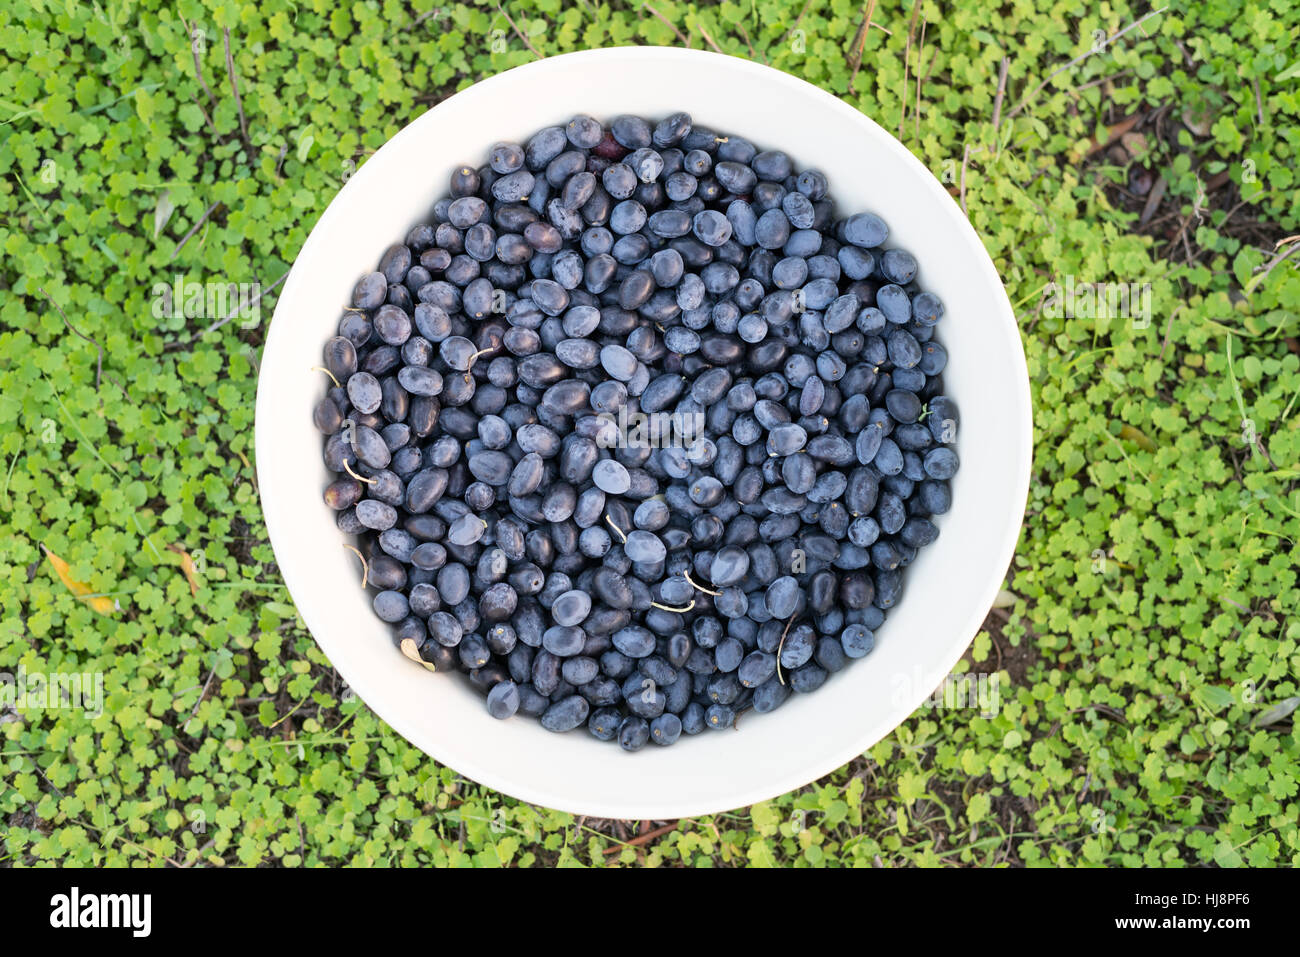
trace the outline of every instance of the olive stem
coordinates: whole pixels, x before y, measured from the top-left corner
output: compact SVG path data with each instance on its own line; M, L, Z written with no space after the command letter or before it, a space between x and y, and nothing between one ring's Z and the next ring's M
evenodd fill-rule
M651 606L666 611L680 613L685 613L691 611L697 602L693 598L688 605L682 608L677 608L663 605L653 601L649 602Z
M627 537L621 529L613 522L612 518L607 514L605 517L606 522L617 532L621 539L624 545L627 541Z
M695 588L708 594L716 597L722 594L718 591L714 591L703 587L692 580L688 572L683 571L683 575L688 582L690 584Z
M780 655L784 644L785 639L792 624L797 614L796 612L787 623L783 632L780 642L776 651L776 670L779 681L782 685L786 684L781 673Z
M310 371L321 371L326 373L334 382L336 387L342 388L342 387L338 380L331 371L324 367L320 366L311 367Z
M366 587L368 579L368 564L360 551L350 544L344 543L343 547L355 553L361 562L363 569L363 576L361 584L363 589Z
M360 476L352 470L346 458L343 462L345 471L355 479L358 481L368 484L376 484L377 480Z
M436 671L436 667L433 663L425 661L419 654L419 648L416 642L413 638L404 638L400 643L400 649L403 655L414 662L421 665L431 671Z
M478 357L493 351L493 348L478 350L477 352L470 356L465 373L465 379L467 383L470 379L472 369Z

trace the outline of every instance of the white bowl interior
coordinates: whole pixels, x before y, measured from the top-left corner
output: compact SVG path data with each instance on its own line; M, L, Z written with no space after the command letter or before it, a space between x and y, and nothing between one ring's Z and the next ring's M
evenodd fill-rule
M314 637L350 686L384 721L431 756L476 781L528 802L599 817L673 819L748 805L804 785L863 752L908 717L942 681L975 635L1003 578L1015 545L1026 499L1031 451L1031 420L1026 368L1014 316L993 265L960 209L925 167L883 129L835 97L787 74L743 60L699 51L642 47L600 50L549 58L496 76L453 96L411 123L360 168L331 203L300 252L278 302L262 360L256 419L257 466L267 525L285 582ZM944 380L962 415L957 444L962 466L952 485L954 508L937 520L942 534L907 571L904 596L880 630L874 652L833 677L815 694L795 697L770 715L746 714L737 731L711 732L630 755L585 733L552 734L531 719L493 720L463 677L431 674L402 658L359 585L360 571L320 494L330 476L321 463L321 437L311 425L311 411L329 382L313 370L359 275L374 268L382 250L428 216L456 164L481 164L493 141L522 138L581 111L605 120L624 112L660 117L686 109L698 124L788 152L799 166L824 170L842 212L874 211L891 227L890 245L909 249L921 264L920 281L946 303L937 336L951 355Z

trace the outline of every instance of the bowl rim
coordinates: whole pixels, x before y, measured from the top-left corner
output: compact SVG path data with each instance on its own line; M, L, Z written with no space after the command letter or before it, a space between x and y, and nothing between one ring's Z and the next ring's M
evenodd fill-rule
M858 757L912 716L928 695L923 689L910 709L884 721L863 722L859 734L819 759L796 762L754 784L710 801L628 799L617 803L588 800L505 776L477 759L470 750L460 750L451 758L366 679L345 674L336 661L347 657L346 650L323 638L327 610L313 605L300 607L294 602L316 644L370 710L398 734L439 763L488 788L532 804L590 816L625 819L676 819L746 807L807 785ZM566 66L628 58L742 71L787 85L792 95L817 98L846 123L861 127L905 165L912 167L935 202L954 203L951 197L925 165L886 129L839 97L792 74L736 56L675 47L629 45L577 51L522 64L469 85L410 121L371 156L332 198L299 249L276 304L275 315L309 279L299 267L324 240L342 214L343 200L380 174L379 157L397 152L419 127L434 123L447 105L462 98L487 96L498 87L527 80L530 76ZM1016 551L1027 503L1033 451L1032 407L1027 364L1014 311L992 260L967 216L958 214L947 218L956 225L977 269L997 295L987 307L1013 361L1019 421L1007 424L1017 435L1016 486L1008 501L1020 504L1015 517L1006 522L991 565L1002 572L984 587L984 597L967 616L964 641L953 640L946 655L927 664L927 674L947 675L965 653L993 603ZM303 491L267 470L272 459L263 423L274 416L265 374L291 334L286 323L271 322L266 333L257 392L254 436L259 497L272 549L289 595L309 593L294 561L284 564L293 530L285 526L275 503Z

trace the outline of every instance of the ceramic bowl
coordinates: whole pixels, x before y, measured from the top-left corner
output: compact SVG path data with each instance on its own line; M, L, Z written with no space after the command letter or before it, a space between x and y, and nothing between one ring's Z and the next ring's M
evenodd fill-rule
M673 819L745 806L803 786L858 756L912 714L943 681L976 634L1003 580L1021 527L1031 461L1031 411L1026 365L1014 315L994 266L958 205L926 167L884 129L839 99L793 76L746 60L693 50L634 47L597 50L547 58L478 82L415 119L360 167L325 210L301 250L278 300L262 359L256 409L257 472L267 525L282 575L307 627L349 686L391 727L439 762L484 785L531 803L603 818ZM953 508L937 520L942 535L907 570L903 597L878 632L875 649L808 696L797 695L771 714L746 713L736 729L683 737L674 746L627 753L582 731L554 735L529 718L495 721L464 677L431 674L401 656L360 585L360 567L320 495L329 480L310 413L330 382L314 370L360 275L373 269L383 250L428 216L457 164L481 164L496 140L520 140L582 112L606 120L624 112L659 118L678 110L690 112L698 124L788 152L799 168L820 167L842 212L875 211L892 229L888 245L906 248L919 259L921 282L947 305L937 336L950 353L944 386L960 407L959 472L952 483Z

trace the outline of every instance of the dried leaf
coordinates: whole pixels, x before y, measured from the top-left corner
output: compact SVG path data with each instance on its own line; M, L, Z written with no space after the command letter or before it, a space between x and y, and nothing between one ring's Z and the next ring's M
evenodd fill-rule
M1132 441L1145 451L1152 452L1156 450L1156 446L1154 442L1139 430L1134 427L1125 424L1121 429L1119 435L1121 439Z
M168 550L180 555L180 565L190 586L193 597L197 595L199 587L196 565L187 551L178 545L170 543Z
M59 578L72 593L76 597L87 602L93 610L103 615L112 615L118 608L116 602L105 595L98 595L86 584L72 578L69 564L56 555L42 544L41 546Z
M1144 155L1148 152L1148 144L1146 136L1143 133L1135 132L1124 133L1120 138L1120 142L1129 155L1133 157L1140 157Z
M1264 727L1279 722L1292 714L1300 704L1300 696L1292 696L1281 701L1257 715L1253 723L1258 727Z
M1204 109L1196 110L1189 107L1183 110L1181 117L1187 128L1200 137L1205 137L1210 135L1214 119L1210 112Z
M1005 608L1012 607L1018 599L1016 595L1005 589L1000 589L993 603L993 608Z
M153 236L155 241L173 214L175 208L170 198L169 190L163 190L158 198L154 213L154 221Z
M1085 158L1103 150L1119 140L1125 134L1131 131L1143 118L1143 113L1136 113L1109 127L1108 127L1104 135L1091 140L1083 150L1074 150L1071 155L1073 160L1077 162Z

